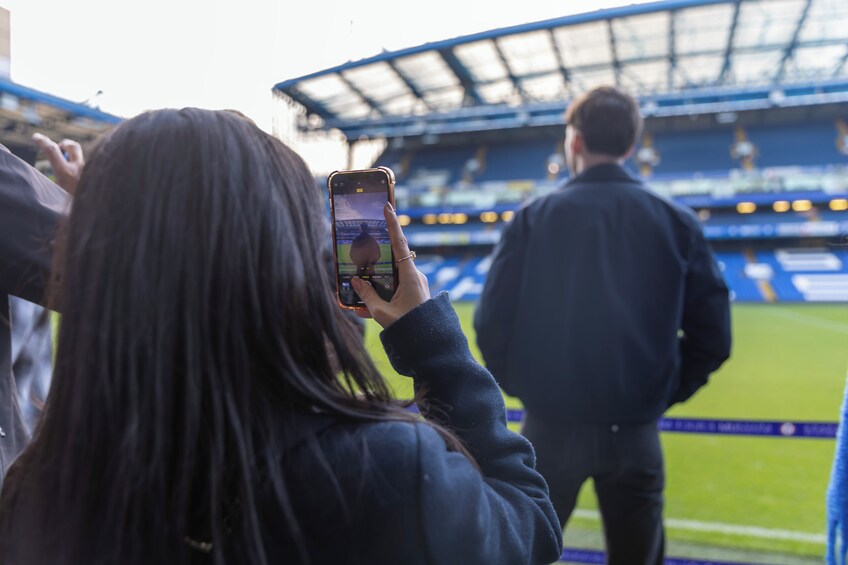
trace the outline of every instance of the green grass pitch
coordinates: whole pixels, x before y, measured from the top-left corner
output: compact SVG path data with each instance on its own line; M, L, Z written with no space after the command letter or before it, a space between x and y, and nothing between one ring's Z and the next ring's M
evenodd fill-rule
M356 275L357 269L356 265L349 260L351 244L341 244L337 246L337 255L339 258L339 274ZM375 270L376 274L392 274L391 258L392 256L391 245L387 243L385 244L379 244L381 254L379 259L385 264L377 265Z
M802 562L824 554L825 513L824 500L834 449L833 439L795 439L663 434L667 477L665 513L670 554L675 544L742 551L766 551L786 556L789 562ZM732 358L692 400L671 410L669 416L744 419L837 421L848 363L848 305L735 304L733 310L734 345ZM567 545L601 545L593 490L584 486L576 513L565 532ZM366 338L372 357L399 397L411 396L411 381L393 372L378 341L379 327L370 320ZM459 303L454 304L474 354L479 358L472 325L473 303ZM507 397L508 407L520 407L518 400Z

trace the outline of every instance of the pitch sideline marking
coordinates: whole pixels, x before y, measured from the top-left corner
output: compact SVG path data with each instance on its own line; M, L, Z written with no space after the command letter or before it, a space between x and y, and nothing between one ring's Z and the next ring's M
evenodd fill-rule
M763 310L770 314L775 315L790 319L823 329L834 331L839 333L848 334L848 323L842 323L837 321L824 319L811 315L789 310L776 308Z
M667 528L694 531L753 537L767 539L796 541L826 545L826 535L820 534L752 526L671 518L666 518L664 521ZM600 515L598 511L581 509L577 509L572 513L576 517L600 521Z

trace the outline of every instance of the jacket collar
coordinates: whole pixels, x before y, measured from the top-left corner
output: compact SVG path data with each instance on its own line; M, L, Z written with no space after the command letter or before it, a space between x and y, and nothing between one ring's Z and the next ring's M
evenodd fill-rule
M630 182L641 184L641 182L623 167L617 164L600 164L585 170L578 175L568 180L565 186L571 185L575 183L611 181Z

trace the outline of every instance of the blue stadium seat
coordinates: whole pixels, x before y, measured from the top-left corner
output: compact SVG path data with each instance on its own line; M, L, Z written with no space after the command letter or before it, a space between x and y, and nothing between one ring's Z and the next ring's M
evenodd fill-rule
M455 284L456 278L461 271L461 259L458 257L439 257L430 260L433 262L432 269L425 265L422 269L422 262L417 260L415 265L427 276L430 289L432 295L450 288Z
M653 174L676 173L684 173L688 175L713 171L726 171L738 167L737 163L731 158L730 149L734 141L734 134L732 129L713 129L704 131L690 131L653 135L653 145L659 154L660 162L653 170Z
M452 299L457 300L477 300L482 292L483 285L485 281L485 272L480 272L479 266L486 259L482 257L472 257L460 263L458 272L455 278L441 289L446 290L450 293Z
M416 178L420 178L423 172L444 172L444 186L462 180L464 167L469 160L475 156L476 147L468 146L434 146L416 150L412 153L408 172L405 177L408 183L414 183Z
M754 262L769 267L772 275L767 279L775 293L778 301L800 302L807 301L833 301L848 302L848 251L827 249L787 251L778 249L758 251L753 254ZM452 257L421 257L416 266L427 275L432 294L445 290L449 292L454 300L473 301L478 299L484 285L491 256ZM748 276L746 269L751 265L742 251L722 251L715 254L732 295L732 299L737 302L764 302L765 298L759 288L755 279Z
M757 167L808 166L818 166L836 164L848 164L848 157L838 152L836 142L838 132L834 122L820 122L787 126L760 126L747 128L748 138L757 146L758 154L754 161Z
M722 252L715 254L717 260L722 268L726 283L732 292L733 300L740 302L762 302L764 299L757 286L756 282L748 277L745 273L746 259L741 252Z
M402 180L406 172L402 170L402 165L407 151L400 149L386 149L376 160L373 166L383 166L391 168L395 174L398 181Z
M487 145L486 162L482 172L476 176L475 180L482 181L538 180L547 178L547 165L549 157L556 151L561 148L562 139L540 139L536 140L525 140Z
M848 253L834 248L824 248L820 249L780 249L757 253L757 259L774 267L775 276L772 283L781 301L848 301Z
M754 254L757 262L766 264L772 267L774 275L770 283L779 301L803 301L804 297L792 283L791 276L783 270L780 264L775 257L773 252L769 251L760 251Z

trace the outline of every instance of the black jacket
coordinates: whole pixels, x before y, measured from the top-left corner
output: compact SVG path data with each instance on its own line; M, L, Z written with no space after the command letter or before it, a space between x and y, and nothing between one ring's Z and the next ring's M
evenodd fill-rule
M70 201L69 195L29 165L0 145L0 484L8 466L28 442L28 433L23 421L17 397L17 389L11 367L11 343L8 295L14 295L43 305L51 266L53 246L59 223Z
M389 357L397 372L414 377L416 388L427 387L427 401L441 408L430 416L453 430L476 459L479 470L463 455L447 450L445 442L431 425L399 422L373 423L342 422L320 414L300 415L287 428L299 430L287 440L287 484L292 485L293 509L303 531L312 563L435 564L496 564L549 563L558 560L561 550L561 531L543 478L536 472L534 451L528 440L508 430L502 396L492 376L473 359L455 313L444 292L403 317L380 335ZM276 504L266 506L262 522L272 544L268 547L270 563L299 563L294 546L285 534L285 519ZM238 551L230 562L238 562Z
M464 455L448 449L442 437L427 422L352 422L315 412L280 413L279 418L285 438L277 448L284 456L284 469L293 512L303 536L310 564L360 563L364 564L505 565L552 563L559 558L562 543L560 526L549 497L546 482L535 470L535 455L529 441L507 429L504 401L492 375L475 361L445 293L412 310L380 335L395 370L413 377L417 389L427 389L425 415L452 429L474 457L479 469ZM260 522L269 563L303 563L288 531L289 520L276 502L270 478L260 468L255 471L260 485L266 485L267 495L260 498ZM7 492L27 470L20 462L11 468L4 490L2 512L16 512L18 508ZM226 563L246 563L237 539L223 548ZM193 555L197 563L210 563L209 554L198 551ZM16 499L25 505L26 493L18 492Z
M599 165L579 174L558 191L535 200L517 212L497 247L475 317L478 344L489 368L506 392L519 397L530 414L548 420L582 424L643 423L658 418L671 404L688 399L730 355L729 293L697 220L690 212L652 193L619 165Z
M507 429L505 406L494 378L474 360L445 293L412 310L380 335L393 366L401 373L413 376L416 387L428 388L427 400L441 409L427 416L452 429L476 459L478 470L465 455L449 450L443 438L426 422L391 421L370 423L346 421L319 412L285 413L278 415L286 437L278 448L284 459L283 471L295 516L311 565L361 564L506 565L552 563L561 555L562 533L543 478L535 470L535 456L529 441ZM256 480L268 490L259 500L259 515L268 563L304 563L289 533L290 521L278 504L269 478L257 467ZM28 471L19 462L12 467L3 490L2 512L17 512L26 502L26 493L18 490L13 498L9 493L16 481ZM237 537L223 548L225 563L248 565ZM197 550L191 562L211 564L210 555Z

